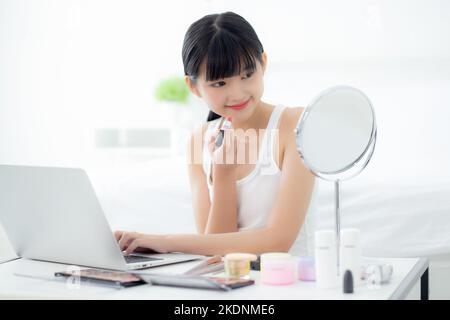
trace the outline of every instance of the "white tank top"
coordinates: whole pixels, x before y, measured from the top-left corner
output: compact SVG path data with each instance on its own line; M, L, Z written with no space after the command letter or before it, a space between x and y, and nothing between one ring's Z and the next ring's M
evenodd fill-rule
M285 107L277 104L272 112L259 149L258 159L252 172L236 182L237 190L237 197L238 229L243 230L256 229L265 227L277 196L281 176L281 172L275 160L274 151L278 135L278 125L281 114ZM308 255L313 252L311 247L312 231L310 227L311 223L312 214L307 214L306 218L297 238L289 252L295 255ZM211 169L211 159L209 154L206 140L217 128L220 123L220 118L210 121L206 130L203 151L203 167L206 177L211 203L213 198L213 188L210 181ZM309 208L308 213L311 211L312 203L315 202L316 187L314 187L313 196Z

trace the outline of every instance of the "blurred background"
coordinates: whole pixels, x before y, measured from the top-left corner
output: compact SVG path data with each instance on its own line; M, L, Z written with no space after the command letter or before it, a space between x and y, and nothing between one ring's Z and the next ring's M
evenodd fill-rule
M450 147L450 2L443 0L340 0L293 1L283 0L238 1L234 0L171 0L159 1L127 0L52 1L48 0L0 0L0 164L13 164L82 167L89 173L112 227L158 233L195 231L184 154L184 141L192 130L206 120L208 109L200 100L178 91L176 102L163 100L168 81L177 88L183 73L181 51L184 35L190 24L207 14L234 11L248 20L256 31L268 55L264 101L291 106L306 106L322 89L339 84L355 86L365 92L373 103L377 117L378 139L373 159L361 175L342 185L343 226L356 226L364 231L363 248L368 255L397 256L438 256L450 254ZM319 199L317 228L333 227L333 197L325 185ZM450 297L449 289L436 286L445 279L450 284L450 258L439 264L441 277L435 283L433 295Z
M321 90L334 84L356 85L370 96L379 116L380 148L396 150L399 143L413 156L418 152L431 156L432 148L441 143L447 120L441 117L433 118L436 135L423 130L425 123L431 120L432 112L439 113L448 107L450 67L450 2L442 0L420 1L394 1L358 0L280 1L194 0L142 1L92 0L88 1L16 0L0 0L0 163L84 166L97 162L142 159L168 154L170 140L165 129L172 129L173 115L165 102L155 100L154 90L163 79L183 75L181 51L184 34L191 23L207 14L231 10L244 16L255 28L269 57L269 65L266 76L265 101L303 107ZM188 103L176 105L179 112L189 110L187 125L193 127L204 121L208 110L202 102L190 97ZM390 145L383 144L383 136L389 136Z

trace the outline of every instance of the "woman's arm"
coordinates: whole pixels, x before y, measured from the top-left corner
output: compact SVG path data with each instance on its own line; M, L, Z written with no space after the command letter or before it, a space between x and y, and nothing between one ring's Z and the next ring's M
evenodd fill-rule
M133 252L145 252L149 249L160 253L175 252L180 252L204 255L223 255L233 252L243 252L259 254L266 252L271 252L288 251L290 246L285 242L277 242L283 238L272 228L249 230L229 233L211 234L187 234L165 235L150 235L133 232L116 231L115 236L121 249L127 255Z
M224 174L223 170L214 170L213 176L217 177L214 179L213 190L214 195L212 201L212 205L209 197L209 191L207 186L206 177L202 167L203 137L206 127L205 125L193 133L187 147L187 153L188 169L192 198L197 230L199 234L222 233L233 232L237 231L237 194L235 180L233 180L232 175Z
M237 194L236 179L234 175L222 171L215 166L213 166L213 174L214 178L213 189L213 200L206 227L205 234L236 232L238 231L237 222Z
M209 196L209 191L206 182L206 176L202 167L203 137L205 126L203 126L194 131L187 143L186 150L187 157L186 157L192 201L194 215L197 231L199 234L203 234L207 223L210 209L211 206Z

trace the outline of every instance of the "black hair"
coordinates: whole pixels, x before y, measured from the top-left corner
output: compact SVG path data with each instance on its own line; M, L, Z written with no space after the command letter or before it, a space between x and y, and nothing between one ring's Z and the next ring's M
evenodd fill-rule
M256 59L262 63L262 59L263 47L256 33L253 28L244 18L237 14L232 12L226 12L224 13L207 15L192 24L188 29L185 36L182 51L182 56L185 75L189 77L194 83L199 75L200 66L204 60L206 64L206 81L212 81L240 74L242 69L250 71L256 70ZM211 121L221 117L210 110L206 121Z

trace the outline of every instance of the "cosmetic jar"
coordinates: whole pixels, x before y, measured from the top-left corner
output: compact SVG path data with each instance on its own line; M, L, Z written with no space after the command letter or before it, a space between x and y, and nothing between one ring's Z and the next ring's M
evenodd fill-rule
M299 257L298 260L298 279L304 281L315 281L315 272L314 257L305 256L303 257Z
M286 259L290 259L292 258L291 254L284 252L274 252L270 253L267 253L261 254L260 259L261 266L260 267L261 271L263 271L263 265L264 261L272 260L274 259L281 260Z
M253 254L241 253L229 253L231 254L226 254L224 260L226 277L231 278L239 278L248 277L250 270L250 261L257 260L257 256Z
M263 260L261 266L261 281L263 284L276 285L286 285L293 284L296 279L296 259L283 257L281 258L272 258Z

